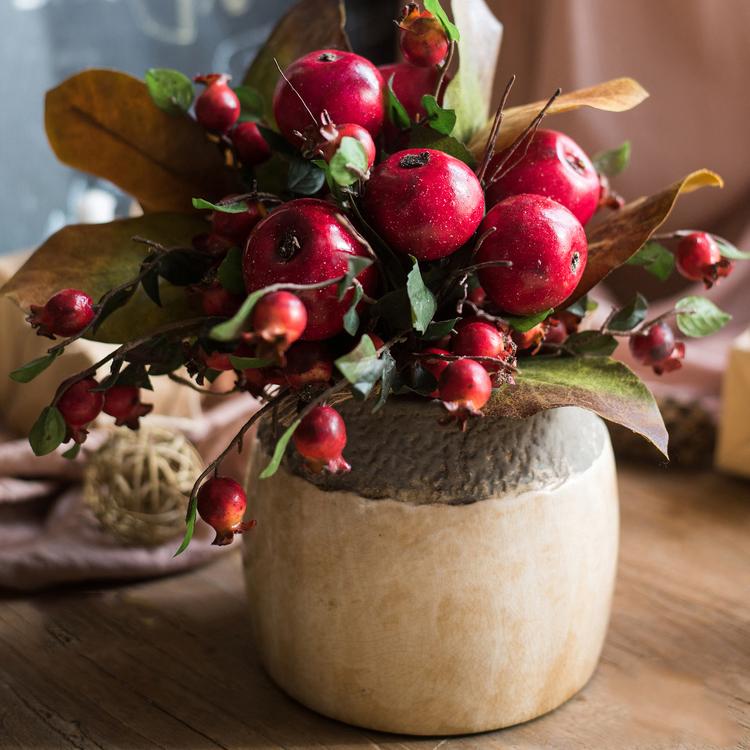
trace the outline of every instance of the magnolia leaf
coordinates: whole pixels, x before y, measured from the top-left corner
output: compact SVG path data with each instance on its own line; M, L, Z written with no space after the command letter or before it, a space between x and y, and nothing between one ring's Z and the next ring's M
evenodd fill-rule
M238 121L243 122L249 121L256 122L262 121L263 117L264 107L263 98L259 92L250 86L239 86L234 88L234 91L240 101L241 111Z
M280 76L276 62L283 69L306 53L322 49L334 49L351 50L351 46L344 30L346 17L343 1L337 0L300 0L281 18L252 63L243 80L243 85L253 87L264 103L265 121L273 124L272 100L275 87Z
M243 253L241 249L237 247L231 247L217 270L217 280L222 287L233 294L241 295L246 293L243 277L242 268L242 257Z
M440 4L439 0L424 0L423 4L425 9L434 15L441 23L450 41L459 42L461 37L459 29L453 24Z
M494 391L489 402L483 410L488 417L525 418L543 410L565 406L577 406L595 412L605 419L624 426L644 437L667 456L668 435L654 397L644 383L624 364L604 357L537 357L524 360L515 376L515 385L504 386Z
M358 140L349 136L344 136L341 140L339 147L328 165L330 176L337 185L345 187L354 184L368 169L368 159L363 144Z
M437 310L436 299L428 287L424 284L417 259L412 256L413 266L407 277L406 287L411 309L411 319L414 329L420 333L425 333Z
M277 442L271 460L264 470L260 473L259 478L264 479L268 478L274 475L278 469L280 465L289 442L300 423L301 419L296 419L282 435Z
M66 226L50 237L26 262L0 291L25 310L32 304L42 304L61 288L81 289L97 301L108 291L136 276L149 249L145 245L132 241L134 236L146 237L167 247L189 245L193 236L206 230L206 222L198 215L162 213L100 224ZM191 317L184 289L163 285L160 290L162 306L156 306L141 287L107 319L92 338L111 343L121 343L148 334L157 328L170 322Z
M723 182L717 174L708 170L699 170L678 181L656 194L638 199L617 210L609 212L603 220L595 225L588 233L588 260L582 277L575 291L560 307L564 308L589 291L606 277L611 271L627 262L644 244L668 217L679 196L706 186L723 186Z
M723 238L712 235L718 246L722 257L732 260L750 260L750 252L741 251L734 245Z
M193 197L191 202L193 207L197 209L207 210L211 210L223 213L236 214L243 213L249 210L247 200L243 199L238 201L232 200L225 202L220 202L216 203L200 198Z
M171 114L188 112L194 97L194 89L193 82L180 71L169 69L157 69L153 68L148 70L145 76L145 81L149 94L157 107Z
M456 124L456 115L454 111L440 107L434 95L430 94L425 94L422 98L422 105L426 111L430 127L434 130L443 135L449 136Z
M632 78L618 78L587 88L563 94L556 99L547 111L547 116L570 111L583 107L590 107L601 110L615 112L627 111L638 105L648 97L648 93ZM538 114L547 101L543 100L505 110L503 122L495 145L498 150L507 147L519 136ZM493 122L488 120L481 129L470 139L469 148L478 159L482 157Z
M546 319L546 318L554 311L550 308L533 315L522 317L504 315L503 318L511 327L520 332L527 332Z
M576 355L584 355L606 357L612 354L617 347L618 343L614 336L594 330L587 330L572 334L565 340L565 350Z
M723 327L731 320L731 316L723 311L707 298L698 296L689 296L679 300L675 305L677 327L684 334L691 337L701 337L714 333Z
M467 142L488 120L494 78L499 56L503 27L490 10L484 0L455 0L451 3L453 19L460 32L460 39L457 43L459 62L458 70L446 88L443 100L444 108L455 110L456 120L454 135L460 142Z
M49 406L44 408L41 414L32 427L29 434L29 442L35 455L40 456L49 454L61 444L65 438L67 429L65 421L60 411L55 406Z
M386 110L389 121L400 130L407 130L411 125L411 121L408 113L403 105L398 98L393 88L394 72L387 81L386 94Z
M630 303L617 311L608 322L606 327L610 330L620 332L625 332L633 330L645 320L648 308L647 300L640 293L636 293L634 300Z
M13 380L20 383L27 383L31 381L50 366L63 351L63 349L59 349L55 351L34 359L14 370L8 376Z
M78 73L47 93L45 115L47 136L58 159L67 165L108 180L136 198L146 212L167 211L190 211L192 196L201 195L216 199L239 190L236 177L225 165L219 149L207 139L204 131L190 116L174 117L155 106L145 83L122 72L95 69Z
M597 171L609 177L616 176L625 170L630 162L631 152L631 145L629 141L626 141L617 148L601 152L592 157L593 164Z
M476 161L473 155L462 143L452 136L443 135L428 125L419 125L412 129L409 136L409 148L428 148L444 152L466 163L469 167L474 168Z
M645 244L632 256L625 262L629 265L642 266L645 270L653 275L661 281L667 280L670 276L675 266L675 259L673 253L660 243L655 241L650 241Z

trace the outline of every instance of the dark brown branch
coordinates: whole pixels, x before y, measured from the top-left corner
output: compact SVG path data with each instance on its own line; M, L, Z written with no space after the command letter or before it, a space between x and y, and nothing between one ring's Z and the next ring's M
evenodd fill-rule
M451 41L446 59L441 67L435 89L435 98L439 106L442 106L444 96L443 85L454 55L456 45L456 41Z
M504 116L504 110L509 94L516 79L515 74L509 79L494 118L493 123L485 148L482 160L476 171L477 179L482 183L487 169L495 151L495 144Z

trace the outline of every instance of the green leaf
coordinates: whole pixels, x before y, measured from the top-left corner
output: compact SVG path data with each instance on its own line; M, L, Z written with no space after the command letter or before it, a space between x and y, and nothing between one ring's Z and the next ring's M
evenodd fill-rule
M617 340L614 336L593 330L588 330L575 333L569 336L565 342L565 349L577 355L584 355L606 357L611 355L616 349L618 344Z
M147 295L156 305L161 306L162 304L161 300L159 276L159 268L155 265L141 278L141 285L144 291Z
M152 68L148 70L145 76L145 81L149 94L158 108L172 114L188 112L194 97L194 89L192 81L180 71L169 69Z
M322 187L325 182L325 172L310 161L296 157L290 160L287 178L287 189L291 192L301 195L312 195L318 192Z
M265 479L274 475L278 469L282 460L288 444L299 425L301 420L297 418L277 441L271 461L269 463L259 476L260 479Z
M235 369L240 370L262 368L273 364L272 360L254 357L243 357L230 355L229 359Z
M441 6L439 0L424 0L424 8L434 15L441 23L450 41L460 42L460 34L459 30L450 20L446 13Z
M352 336L355 336L358 330L360 321L357 308L364 294L363 289L361 284L355 284L353 298L350 306L343 318L344 330Z
M745 252L740 250L732 244L723 238L712 235L718 246L722 257L732 260L750 260L750 252Z
M615 176L625 170L629 165L631 154L631 145L629 141L626 141L615 149L600 152L592 157L593 164L597 171L609 177Z
M193 207L197 209L202 209L211 210L223 213L235 214L247 212L248 207L246 199L235 201L233 200L225 202L220 201L215 203L209 201L202 198L194 198L191 199Z
M346 187L356 182L368 169L368 160L364 147L360 141L349 136L343 136L336 152L330 161L328 167L330 176L337 185Z
M169 374L180 368L185 363L185 353L181 341L175 342L165 342L160 346L157 358L150 366L148 372L149 376L157 376Z
M411 309L411 319L414 329L420 333L425 333L437 309L437 305L434 295L424 284L417 259L412 256L413 266L407 277L406 287Z
M583 318L587 313L592 312L597 309L598 303L585 295L565 309L568 312L579 317Z
M647 271L662 281L666 280L670 277L675 265L674 255L663 245L656 241L649 241L625 262L629 265L642 266Z
M217 279L223 288L232 293L240 295L245 293L245 288L242 271L242 250L237 247L231 247L217 271Z
M520 332L527 332L543 321L555 311L551 308L533 315L527 316L512 316L504 315L503 318L511 327Z
M69 460L73 460L79 455L81 447L80 443L74 443L74 445L63 453L62 457Z
M623 332L632 330L645 320L648 308L648 301L638 292L632 302L617 311L607 324L607 328L614 331Z
M422 337L425 340L435 340L440 339L450 334L453 330L459 318L452 318L452 319L441 321L432 321L428 326Z
M707 298L698 296L688 296L678 301L675 306L677 326L682 333L691 337L700 337L708 335L717 331L723 327L731 320L731 316L723 311Z
M339 283L337 287L337 295L338 301L342 301L353 282L354 278L367 268L373 264L373 259L367 257L347 255L347 271L344 277Z
M67 430L65 421L60 411L54 406L49 406L44 408L39 417L32 427L29 436L29 442L35 455L40 456L46 455L52 452L62 443L65 438Z
M210 338L219 341L226 342L234 340L239 337L247 320L256 304L266 293L265 288L250 293L247 297L233 317L213 327L210 332Z
M191 496L186 514L186 528L183 540L173 556L176 557L186 550L193 537L195 528L197 513L197 493L193 496Z
M50 366L63 351L62 349L39 357L32 360L11 372L9 376L12 380L21 383L27 383L31 381Z
M410 134L409 145L410 148L428 148L444 152L462 161L473 169L476 165L476 161L471 152L467 149L465 145L452 136L443 135L427 125L421 125L413 128Z
M396 74L392 74L387 82L386 97L386 107L388 119L394 126L400 130L407 130L411 125L411 121L407 111L398 98L393 89L393 81Z
M247 121L258 122L263 120L264 105L263 98L257 90L250 86L242 85L234 88L234 91L240 101L241 111L238 121L243 122Z
M487 417L525 418L543 410L565 406L577 406L595 412L605 419L624 426L643 436L667 456L668 435L654 398L644 383L624 364L604 357L533 357L523 361L515 378L515 384L494 390L490 400L483 410Z
M381 377L386 363L378 357L374 344L369 336L363 335L356 347L347 354L335 360L335 365L346 379L350 382L357 393L364 397L368 395L374 385Z
M422 105L427 113L427 118L432 129L443 135L449 136L456 124L456 113L452 110L442 108L438 103L434 95L430 94L425 94L422 98Z
M386 402L395 381L397 373L396 364L395 360L389 350L385 349L381 355L381 359L384 365L381 377L381 387L376 404L372 410L372 413L376 413Z

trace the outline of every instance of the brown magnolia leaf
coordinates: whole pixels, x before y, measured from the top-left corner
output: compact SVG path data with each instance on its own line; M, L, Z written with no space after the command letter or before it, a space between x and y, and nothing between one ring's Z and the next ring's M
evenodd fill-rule
M520 361L515 384L494 390L490 402L482 409L487 417L507 417L521 419L547 409L565 406L577 406L592 411L607 420L621 425L644 437L667 456L668 436L663 420L653 396L644 383L623 363L604 357L539 357Z
M144 83L129 75L115 71L93 69L76 74L46 94L45 125L50 143L58 159L67 165L109 180L134 197L146 211L192 211L191 198L197 196L215 200L237 189L236 178L224 164L224 159L216 145L208 141L202 128L188 115L171 115L159 109L152 100Z
M496 18L483 0L455 0L451 3L453 20L460 32L461 38L458 44L459 65L456 73L446 89L443 103L445 107L456 112L457 119L452 135L464 143L483 126L489 115L493 83L501 45L503 26Z
M142 259L150 252L145 245L131 240L135 236L141 236L167 246L189 246L193 236L206 231L208 225L199 215L159 213L102 224L72 225L64 227L42 244L0 291L26 311L31 304L44 304L49 297L64 287L83 290L97 302L107 291L137 276ZM97 340L112 343L121 343L147 334L162 325L191 316L184 289L165 284L161 287L162 307L156 306L140 288L126 305L107 318L95 336Z
M572 296L561 305L562 309L587 293L612 271L623 264L641 248L668 217L679 196L706 186L724 187L720 176L711 171L703 169L692 173L656 194L638 199L619 209L609 212L603 220L592 227L588 232L589 247L587 264L582 278Z
M254 88L261 94L264 105L266 121L274 123L272 107L273 92L280 75L275 60L282 70L302 55L318 49L333 49L352 50L344 29L346 18L344 3L340 0L301 0L282 17L257 55L244 77L243 84Z
M635 107L648 97L648 92L634 79L625 77L607 81L591 87L563 94L556 99L547 111L547 116L558 113L562 113L585 107L614 112L626 111ZM524 105L510 108L505 111L502 125L496 143L497 150L508 147L532 121L546 103L546 99ZM493 121L489 120L471 139L469 148L478 160L482 157Z

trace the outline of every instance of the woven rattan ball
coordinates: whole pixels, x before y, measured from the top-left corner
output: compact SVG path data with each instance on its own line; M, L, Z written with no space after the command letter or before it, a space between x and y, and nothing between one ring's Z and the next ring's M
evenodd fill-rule
M144 427L137 431L115 430L107 441L89 460L84 473L84 499L104 528L119 540L130 545L154 546L175 538L183 532L187 500L194 482L202 470L203 462L195 447L180 433L159 427Z

